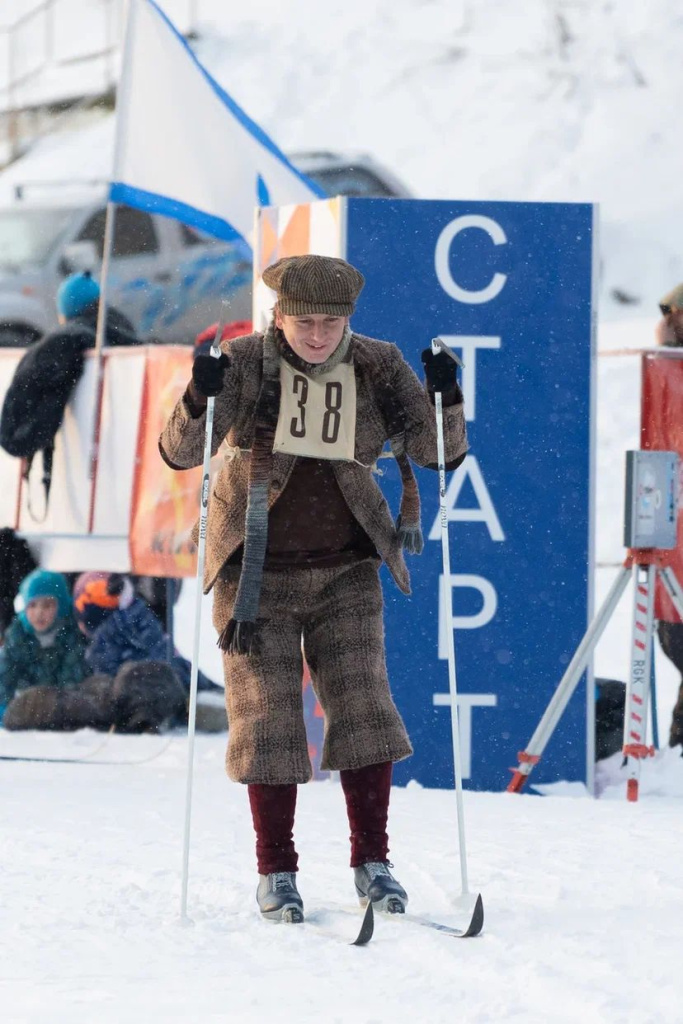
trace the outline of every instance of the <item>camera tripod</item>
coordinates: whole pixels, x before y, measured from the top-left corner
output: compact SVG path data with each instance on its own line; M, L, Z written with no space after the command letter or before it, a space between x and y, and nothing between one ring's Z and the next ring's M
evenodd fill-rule
M654 749L646 744L654 619L655 583L658 578L667 592L679 616L683 622L683 591L669 563L671 551L652 548L648 549L631 549L605 601L586 632L554 694L526 749L517 754L519 763L507 788L508 792L520 793L531 772L540 759L593 654L594 650L631 577L633 581L633 607L630 652L630 670L625 703L623 752L627 769L627 800L635 802L638 798L641 759L654 755Z

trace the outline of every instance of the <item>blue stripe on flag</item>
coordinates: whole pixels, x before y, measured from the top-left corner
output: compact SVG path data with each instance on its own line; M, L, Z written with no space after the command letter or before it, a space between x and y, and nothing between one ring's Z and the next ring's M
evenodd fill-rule
M112 182L110 186L110 201L124 204L153 213L169 216L209 234L227 241L239 241L247 245L251 252L251 247L238 231L225 220L206 213L192 206L165 196L134 187L121 182Z
M257 195L260 206L267 206L271 205L270 198L270 194L264 179L260 173L257 178Z
M309 188L318 198L327 198L327 192L296 168L263 130L253 121L248 116L232 98L211 76L199 61L192 50L165 13L154 0L146 0L158 13L185 48L188 54L216 94L246 130L254 137Z

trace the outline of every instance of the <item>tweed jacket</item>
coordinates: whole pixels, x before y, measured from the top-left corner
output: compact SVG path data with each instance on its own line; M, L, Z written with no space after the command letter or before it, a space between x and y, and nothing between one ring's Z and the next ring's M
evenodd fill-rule
M353 333L349 350L360 357L354 363L356 398L355 461L332 461L333 468L340 490L353 515L371 539L402 593L410 593L409 575L391 512L371 471L389 436L375 391L377 381L393 388L406 413L405 451L417 465L437 469L436 423L434 409L426 390L394 344ZM226 560L244 542L249 476L249 450L253 441L255 412L261 384L263 336L257 333L221 343L231 362L225 372L223 389L215 399L212 454L216 454L224 439L239 456L225 458L216 479L210 503L207 528L204 592L208 593ZM162 459L174 470L184 470L202 465L207 414L193 418L184 395L178 402L159 440ZM461 403L444 408L444 438L447 469L468 451L463 407ZM270 510L286 487L297 457L277 452L273 456L268 505Z

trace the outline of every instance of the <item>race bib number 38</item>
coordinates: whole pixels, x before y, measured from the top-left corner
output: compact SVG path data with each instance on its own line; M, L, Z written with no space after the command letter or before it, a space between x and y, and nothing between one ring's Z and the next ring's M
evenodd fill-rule
M341 363L328 373L314 378L305 375L281 360L281 392L280 409L273 451L299 456L339 460L353 460L355 448L356 400L355 374L351 363Z

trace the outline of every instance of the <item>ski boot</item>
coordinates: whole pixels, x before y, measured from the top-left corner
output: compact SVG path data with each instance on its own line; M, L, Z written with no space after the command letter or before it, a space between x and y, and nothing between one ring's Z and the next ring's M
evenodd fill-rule
M408 898L407 893L392 875L388 867L393 866L383 862L367 862L353 869L356 889L361 905L365 906L370 899L376 911L393 914L404 914Z
M303 902L297 889L295 872L275 872L265 875L259 875L259 883L257 891L257 900L262 916L269 921L292 923L300 923L304 921Z

